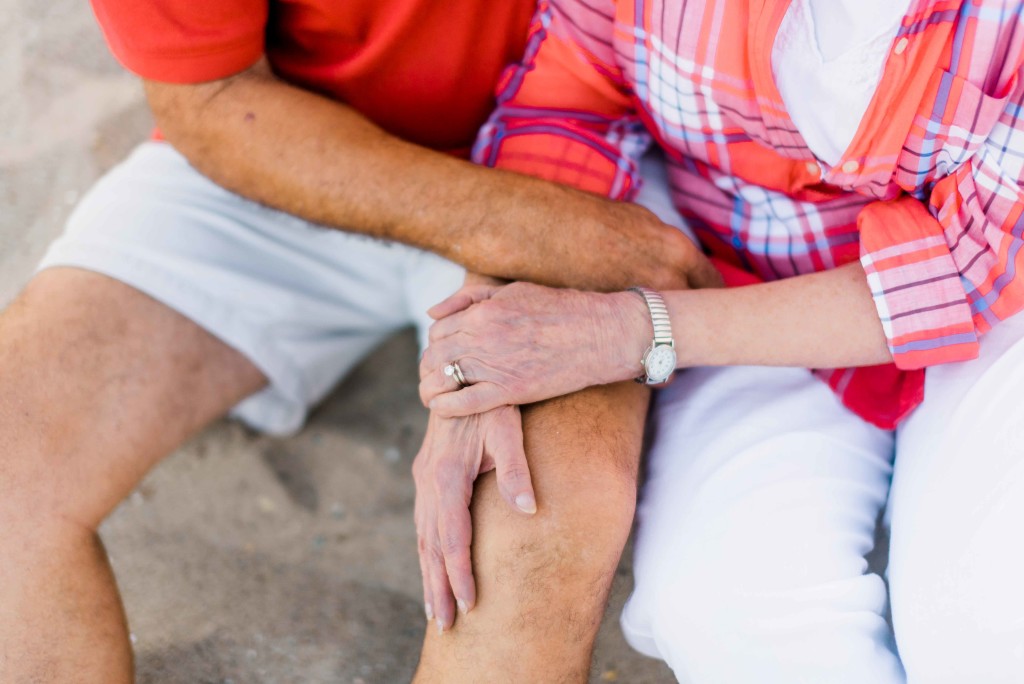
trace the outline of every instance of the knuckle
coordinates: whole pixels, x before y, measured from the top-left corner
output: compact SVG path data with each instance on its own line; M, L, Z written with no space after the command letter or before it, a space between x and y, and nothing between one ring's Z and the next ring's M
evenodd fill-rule
M463 480L465 476L465 468L459 459L454 457L450 457L437 467L434 472L434 481L439 484L443 485L447 488L452 486Z
M445 557L450 557L462 554L468 547L468 545L462 536L456 533L447 533L441 542L441 546Z
M527 382L522 378L516 377L512 377L505 382L505 389L511 394L518 397L523 395L532 384Z
M491 323L500 319L506 307L502 301L490 299L485 301L478 309L477 314L481 322L486 323Z
M433 388L427 386L426 382L421 382L418 389L420 401L424 406L428 405L430 401L434 396Z
M419 374L421 379L425 377L434 370L433 356L434 357L433 351L434 347L430 346L425 351L420 360L419 365Z
M424 474L425 466L425 459L421 452L414 460L412 466L412 472L414 479L418 482Z
M456 360L460 370L470 386L475 383L476 374L474 371L474 362L472 358L467 356L462 356ZM453 377L452 384L455 385L455 381Z
M502 457L499 465L500 469L500 473L504 479L516 479L524 477L529 477L529 467L523 451L514 445L510 445L510 448L502 450Z
M432 499L434 491L431 487L436 481L437 477L436 475L437 471L435 464L427 462L427 459L423 458L413 464L413 474L414 480L417 490L417 494L424 503L429 503Z
M529 292L533 284L523 281L519 281L508 284L505 288L506 292L510 295L515 295Z
M435 541L427 541L425 540L421 550L421 553L428 563L436 564L435 565L443 563L443 555L439 544Z
M437 346L443 338L444 332L448 324L444 322L448 319L442 319L431 324L428 330L427 339L428 337L428 349L434 349L433 353L435 357L438 353Z
M452 485L452 476L450 473L450 468L437 468L430 474L430 479L436 488L437 491L446 491Z
M529 471L525 462L520 462L516 456L516 459L505 465L503 469L503 478L508 482L521 482L529 479Z

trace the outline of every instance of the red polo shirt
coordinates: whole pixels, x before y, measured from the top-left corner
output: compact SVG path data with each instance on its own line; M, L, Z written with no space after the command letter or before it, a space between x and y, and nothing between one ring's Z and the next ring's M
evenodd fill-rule
M285 80L347 103L391 133L428 147L465 155L494 104L494 87L504 66L522 58L534 0L284 0L91 0L112 51L125 67L148 80L179 83L193 83L220 79L244 70L266 54L275 72Z

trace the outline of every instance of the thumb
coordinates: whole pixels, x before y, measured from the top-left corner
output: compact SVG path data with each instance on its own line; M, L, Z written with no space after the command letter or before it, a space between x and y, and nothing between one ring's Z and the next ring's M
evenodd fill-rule
M507 414L496 421L488 435L487 447L495 466L498 489L504 499L513 507L523 513L533 515L537 510L536 500L524 447L521 416L517 407L505 407L495 410Z
M498 291L499 287L488 285L469 285L462 288L454 294L427 310L428 315L436 321L468 308L474 304L491 297Z

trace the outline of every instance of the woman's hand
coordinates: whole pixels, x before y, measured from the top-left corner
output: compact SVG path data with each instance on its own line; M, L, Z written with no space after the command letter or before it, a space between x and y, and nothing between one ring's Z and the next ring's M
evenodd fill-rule
M413 471L416 488L415 517L427 619L435 620L441 632L453 625L456 607L464 614L472 609L477 599L471 558L472 527L469 507L476 477L491 470L496 470L498 488L503 498L520 514L531 515L537 511L536 501L524 450L521 417L518 407L504 406L489 412L464 418L445 418L431 414L424 443L414 462Z
M438 416L467 416L507 405L527 404L567 394L587 387L624 380L641 375L640 360L651 336L651 323L643 299L630 292L605 294L549 288L525 283L515 283L500 287L476 285L466 287L428 312L438 321L430 329L430 344L421 360L421 398ZM456 360L470 386L460 389L456 381L444 373L443 367Z

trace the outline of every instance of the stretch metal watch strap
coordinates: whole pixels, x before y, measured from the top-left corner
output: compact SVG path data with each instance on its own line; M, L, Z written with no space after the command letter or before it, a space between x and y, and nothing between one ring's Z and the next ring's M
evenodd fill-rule
M654 332L654 341L653 346L665 345L674 346L674 339L672 335L670 320L667 307L661 294L651 289L640 287L633 287L628 290L637 293L644 298L651 316Z

